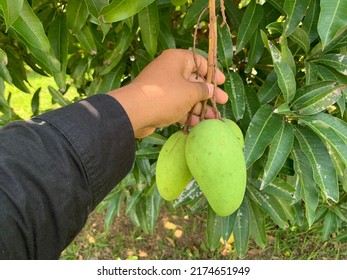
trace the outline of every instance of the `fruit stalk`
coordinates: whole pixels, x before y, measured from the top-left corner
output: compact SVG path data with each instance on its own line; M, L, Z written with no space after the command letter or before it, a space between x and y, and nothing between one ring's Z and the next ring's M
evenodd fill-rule
M221 117L216 105L216 100L215 93L217 85L216 84L217 57L217 26L216 7L215 0L209 0L209 39L208 62L208 71L206 81L208 83L213 83L214 87L214 92L212 98L210 99L216 118L220 119ZM204 101L200 117L203 121L206 110L207 101L208 100Z

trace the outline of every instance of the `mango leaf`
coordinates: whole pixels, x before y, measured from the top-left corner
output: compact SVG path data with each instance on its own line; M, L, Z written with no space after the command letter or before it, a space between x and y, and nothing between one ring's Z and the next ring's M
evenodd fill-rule
M249 224L250 220L249 215L249 209L248 200L244 199L240 207L237 212L234 226L233 230L234 240L234 244L238 257L242 258L246 255L248 248L249 237L250 235Z
M289 38L296 43L303 49L306 54L308 54L310 50L310 39L308 34L305 30L300 27L297 27L292 33Z
M238 30L243 16L243 10L239 9L237 5L237 4L232 1L224 1L224 3L226 11L227 16L230 21L230 26L233 26L233 29ZM207 0L206 3L208 2ZM198 2L200 2L199 0ZM203 2L202 0L201 2Z
M60 105L61 106L65 106L71 104L71 102L67 99L57 90L50 86L48 86L49 91L54 101Z
M289 47L288 46L287 38L283 36L281 36L279 42L280 40L280 46L282 59L291 69L294 75L296 74L296 63L294 59L294 57Z
M144 45L148 53L153 57L154 57L157 51L157 41L160 27L159 22L159 15L158 11L157 4L154 2L141 10L138 14L140 30L141 30L141 36Z
M318 59L314 60L315 62L323 64L331 67L338 71L344 75L347 75L347 55L341 54L327 54L320 56Z
M295 141L294 146L292 153L294 161L294 169L299 178L299 182L301 190L301 198L303 199L305 208L305 214L309 227L312 226L316 218L316 210L318 206L319 198L319 190L315 181L314 182L312 167L306 164L309 161L307 157L300 148L300 147L297 141Z
M50 51L50 44L45 32L44 28L41 22L27 2L28 1L24 1L22 9L19 16L17 18L12 24L11 29L13 29L24 44L30 49L38 49L45 53Z
M265 224L265 219L264 215L260 209L260 207L253 202L249 198L248 202L249 206L249 228L250 234L253 238L256 243L259 247L264 248L266 245L267 241L266 237Z
M115 196L108 202L107 208L105 216L105 220L104 223L106 231L109 229L115 216L116 216L120 215L121 207L124 197L124 192L117 192Z
M48 32L48 38L50 42L52 50L55 56L60 62L61 68L59 72L54 72L53 76L60 90L65 91L66 89L66 74L68 54L69 38L68 30L66 22L66 14L61 13L54 19Z
M102 8L100 12L99 17L103 22L110 23L120 21L130 17L136 14L144 8L150 4L154 2L154 0L144 0L140 1L136 0L121 0L117 1L113 1L108 5Z
M98 18L99 15L101 10L106 6L109 4L109 0L84 0L87 6L89 14L96 18Z
M285 0L283 8L287 16L285 21L284 24L284 35L287 37L292 34L292 33L297 27L299 25L303 18L307 9L310 0Z
M165 22L161 21L160 22L160 28L158 36L158 40L161 45L161 46L163 49L167 49L176 48L176 42L174 37L171 31L171 28Z
M320 1L320 7L321 9L318 22L318 32L323 44L322 47L325 48L336 35L339 31L339 30L347 25L347 20L346 16L347 12L347 2L339 0L332 0L328 1Z
M318 136L308 128L298 126L294 128L295 136L299 143L302 150L308 158L313 171L313 176L315 181L319 186L323 194L325 199L330 199L335 202L338 202L339 198L339 190L336 171L327 149L324 144Z
M277 76L275 70L272 70L269 75L267 75L266 79L259 89L257 94L259 100L261 104L265 104L271 101L272 100L280 93L280 89L278 83Z
M197 22L199 18L199 17L203 11L208 5L208 0L202 0L198 1L194 1L187 11L187 13L184 18L183 23L184 30L185 29L189 29L193 27Z
M261 57L263 53L264 47L264 45L259 31L257 29L253 35L250 40L250 45L248 55L248 62L245 71L246 73L250 73L253 67L257 64Z
M312 62L305 61L304 63L305 67L305 75L306 79L305 81L305 85L308 85L316 83L318 79L318 68L316 64ZM329 80L331 79L326 79Z
M337 218L333 211L328 210L324 218L323 226L322 231L322 239L325 241L329 239L331 234L335 232L337 227Z
M232 109L233 114L237 122L239 120L243 117L245 110L245 93L243 81L239 74L235 72L231 71L226 75L226 79L225 83L224 88L228 94L231 103Z
M237 53L242 50L249 41L254 33L257 29L260 22L263 16L263 7L260 5L255 2L257 1L251 1L249 5L248 5L242 18L242 20L240 25L238 29L238 34L236 42L236 50L235 52Z
M246 130L249 125L249 124L260 107L260 103L254 87L249 85L245 85L245 112L243 117L240 121L240 126Z
M207 230L206 235L207 241L207 245L210 250L212 250L216 249L219 245L221 234L222 221L220 216L216 215L212 208L209 205L207 215Z
M86 1L69 1L66 10L67 26L71 33L74 34L80 31L85 24L88 18L89 14L87 6L85 2ZM113 1L116 2L118 1Z
M317 26L319 14L320 12L320 1L318 0L311 0L302 23L302 29L308 34L310 42L313 42L318 36Z
M295 96L296 84L295 76L290 66L284 58L283 60L282 54L277 48L271 41L268 41L269 50L271 54L273 61L274 65L274 69L276 73L278 81L278 85L281 90L281 91L286 102L289 103L294 97Z
M92 32L91 31L88 24L85 24L79 31L75 33L75 36L81 45L84 50L85 50L92 55L98 54L97 53L97 49Z
M343 85L339 85L328 89L324 91L319 90L319 91L315 90L316 94L317 95L313 95L311 91L304 95L294 104L297 112L301 115L312 115L323 111L335 103L340 99L342 94L342 89L346 87Z
M341 131L337 132L335 128L333 126L329 126L326 122L320 121L319 117L320 119L321 114L320 114L317 119L316 116L306 116L301 118L300 121L307 125L308 126L322 139L333 147L339 155L344 163L347 165L347 146L346 137L341 136Z
M156 187L154 187L152 193L148 195L147 194L146 203L146 212L147 222L148 232L153 233L157 224L157 218L158 220L160 206L162 199Z
M261 208L265 211L278 226L283 229L287 228L289 225L287 221L287 216L282 207L274 197L270 194L265 194L259 191L258 189L253 186L248 186L247 190L249 194L253 201L254 201L259 204Z
M223 67L228 69L231 66L233 58L233 45L232 41L231 36L226 26L222 27L219 23L218 27L217 25L218 29L217 35L218 37L217 49L218 47L217 55L218 53L218 58Z
M283 10L285 0L267 0L267 2L269 2L273 7L279 11L279 12L284 13L284 8Z
M276 197L277 197L282 200L286 200L290 202L292 202L294 199L295 192L295 188L283 179L277 177L267 186L264 188L263 193L266 193L271 194Z
M31 100L31 105L32 115L35 116L39 114L39 110L40 98L41 87L39 87L35 92L33 95L32 99Z
M247 169L251 167L254 162L261 157L264 152L266 147L271 143L274 137L280 128L282 124L282 118L278 115L273 113L273 108L269 105L265 104L257 111L252 120L250 124L246 133L244 150L245 158Z
M8 72L7 66L8 62L8 58L6 52L1 49L0 50L0 77L5 81L10 84L12 83L12 78L9 71Z
M0 8L3 12L3 15L5 20L6 28L6 33L8 30L11 26L17 19L21 12L23 6L24 0L0 0Z
M294 139L294 134L291 126L287 122L283 121L279 131L277 132L270 145L269 153L264 170L261 187L260 188L261 190L269 184L277 175L280 171L284 164L292 148Z

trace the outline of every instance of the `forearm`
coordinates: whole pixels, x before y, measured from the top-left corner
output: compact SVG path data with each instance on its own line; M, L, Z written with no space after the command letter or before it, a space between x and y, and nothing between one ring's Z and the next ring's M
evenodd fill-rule
M28 122L19 122L8 125L0 131L0 258L48 259L59 257L60 252L69 244L84 225L88 215L94 208L121 179L129 172L132 166L135 152L133 132L129 119L121 106L108 95L100 95L45 114Z

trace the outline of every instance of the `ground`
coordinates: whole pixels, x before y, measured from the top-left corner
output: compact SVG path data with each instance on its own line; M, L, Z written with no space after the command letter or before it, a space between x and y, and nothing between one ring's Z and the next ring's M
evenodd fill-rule
M179 260L196 259L237 259L231 239L228 244L223 244L214 252L209 251L205 244L205 217L197 215L191 216L185 213L173 214L169 211L163 211L158 221L157 228L154 234L145 234L135 227L126 215L115 218L108 232L104 228L104 213L95 211L91 215L85 227L68 248L62 254L61 259L100 259L104 260L123 259ZM268 235L268 245L263 249L258 247L251 241L249 250L246 259L347 259L347 244L329 241L325 242L321 240L319 234L304 231L292 230L283 231L276 228L270 228Z

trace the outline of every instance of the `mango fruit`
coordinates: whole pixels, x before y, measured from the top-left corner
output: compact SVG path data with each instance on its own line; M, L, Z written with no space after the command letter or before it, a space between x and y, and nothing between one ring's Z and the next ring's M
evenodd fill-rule
M159 193L165 200L171 201L179 197L179 196L187 185L192 179L192 175L187 165L185 155L185 147L187 136L183 131L178 131L170 136L163 146L160 152L157 160L156 171L156 182Z
M244 137L242 132L239 126L233 121L229 119L224 119L224 122L230 126L233 132L239 141L241 147L243 150L244 144Z
M247 176L244 155L239 140L235 135L232 128L228 124L223 121L215 119L209 119L201 122L193 127L187 138L186 147L185 151L187 164L192 174L215 213L221 216L228 216L237 210L240 206L243 200L245 193Z

